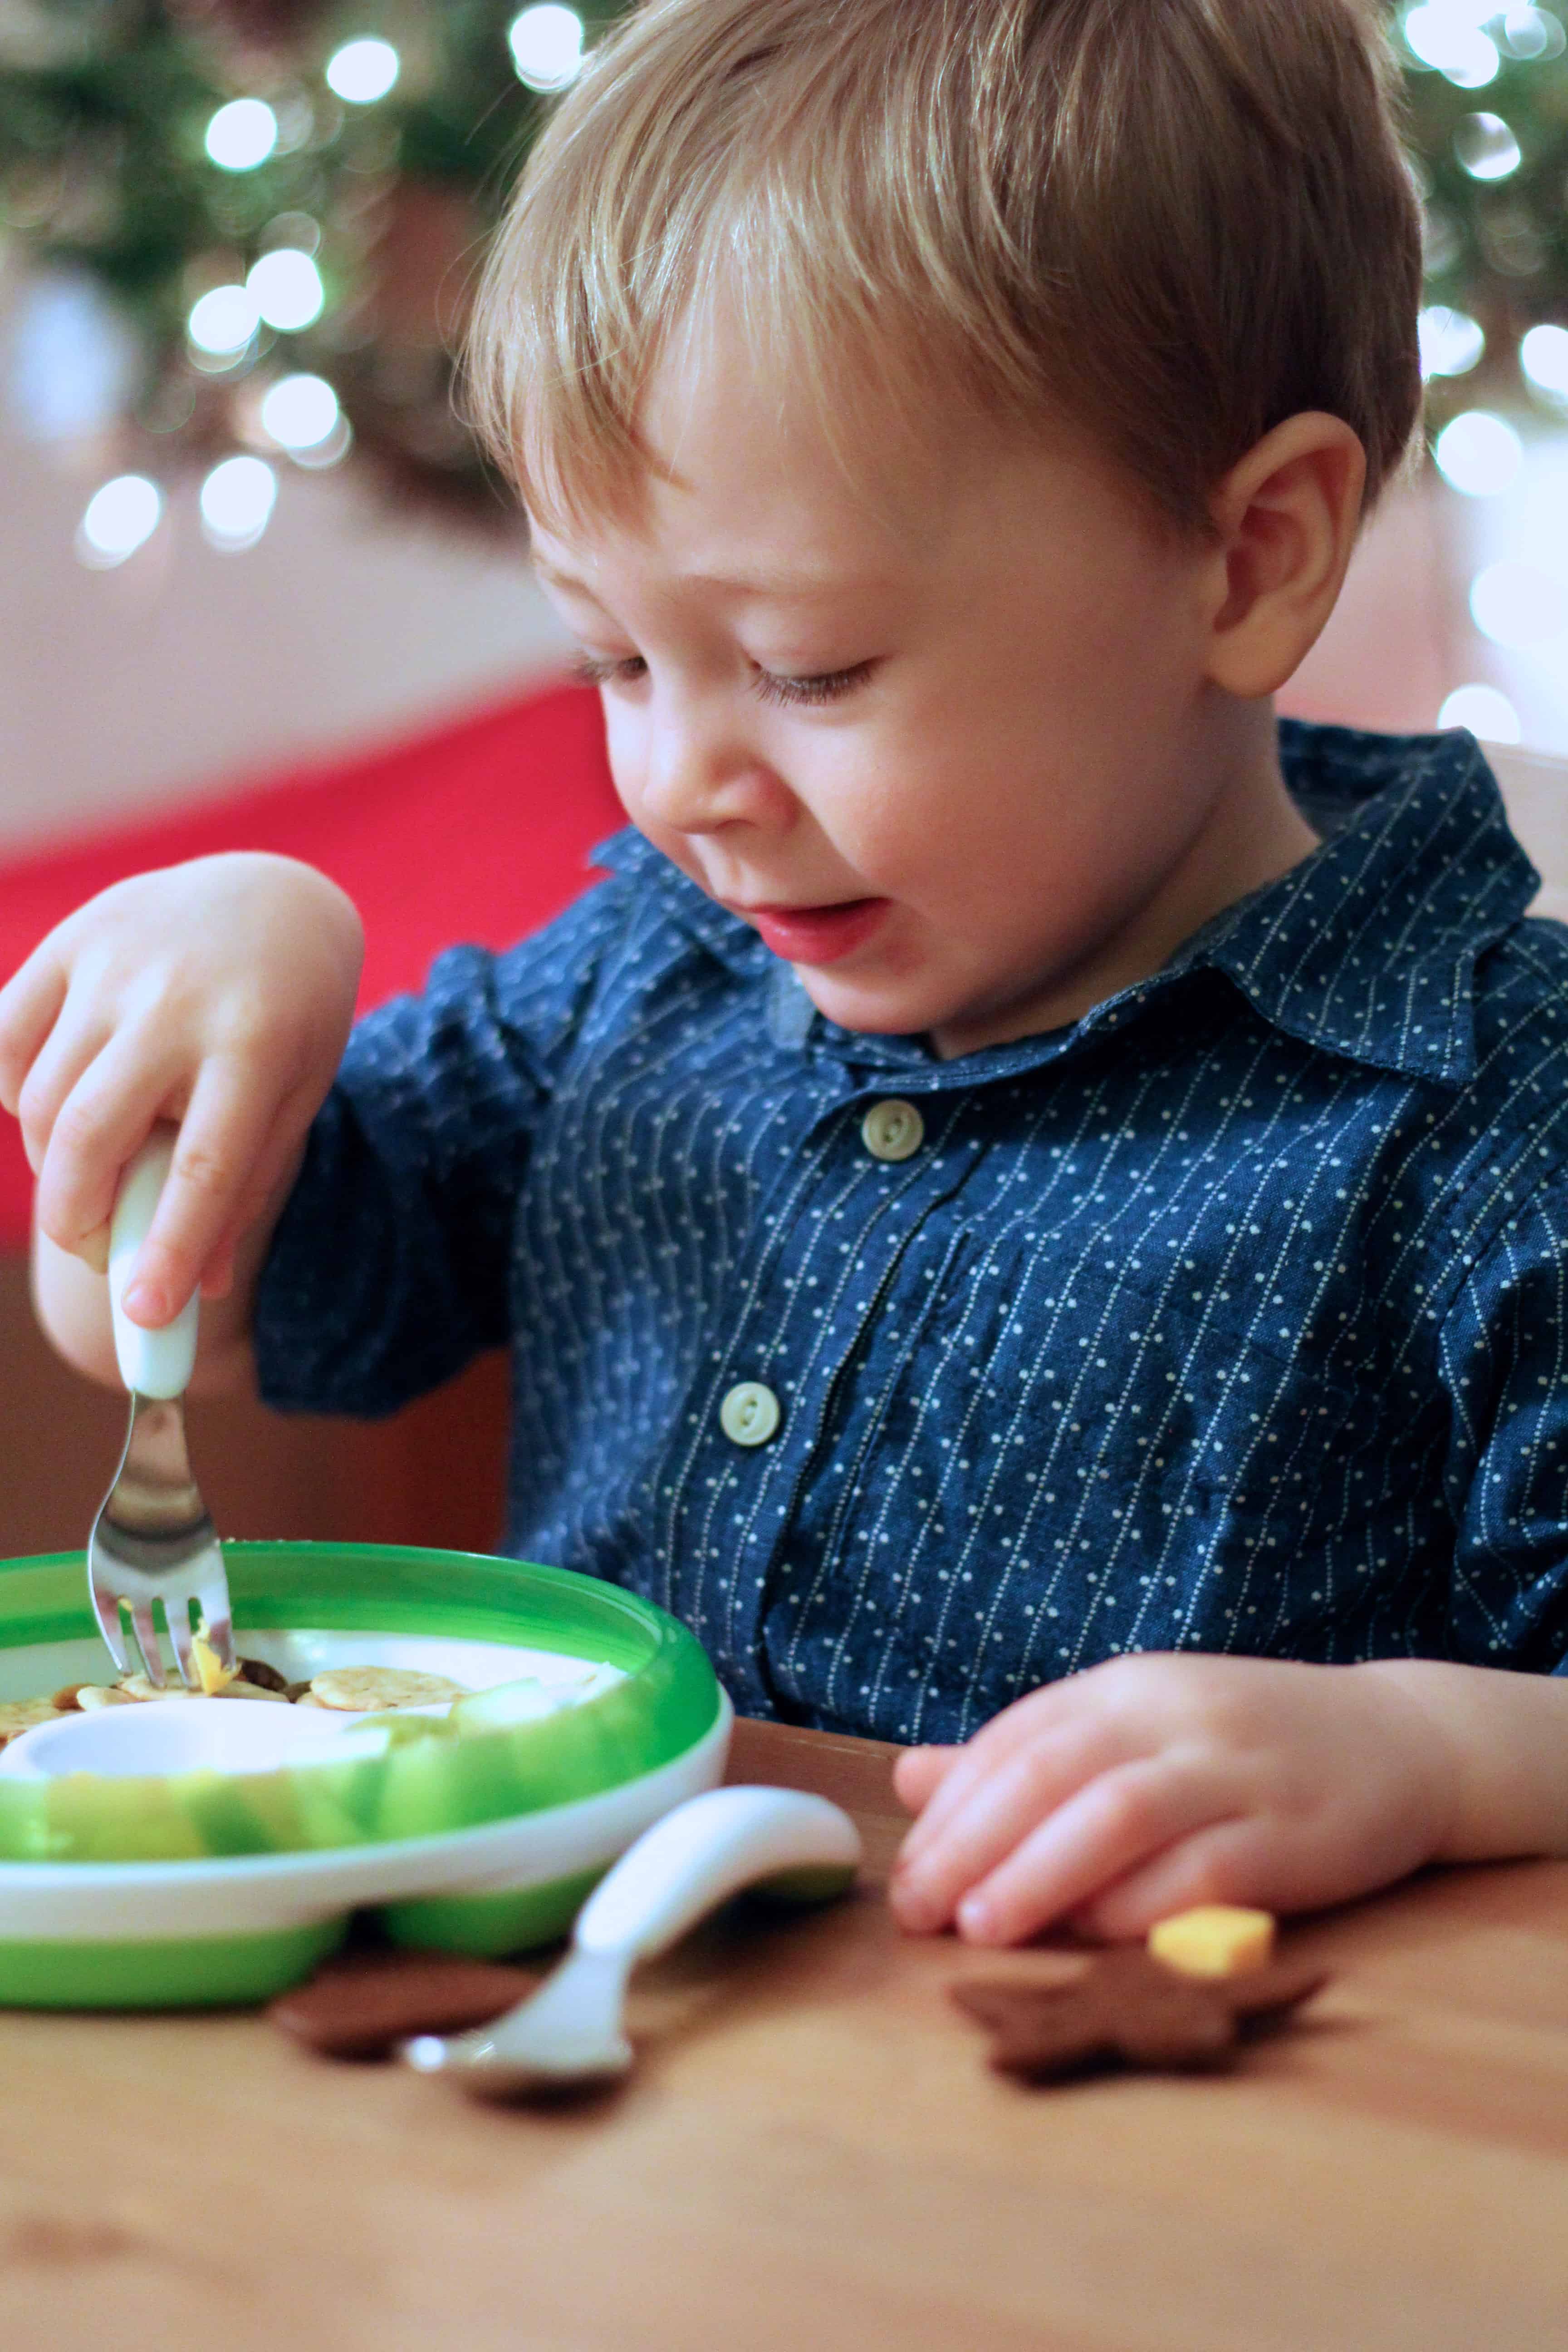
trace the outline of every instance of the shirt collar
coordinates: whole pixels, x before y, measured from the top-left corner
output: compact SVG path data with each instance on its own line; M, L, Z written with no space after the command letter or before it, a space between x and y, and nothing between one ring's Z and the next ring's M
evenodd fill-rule
M1324 842L1289 875L1224 910L1184 944L1161 971L1092 1010L1071 1028L942 1064L921 1039L852 1036L818 1019L814 1030L848 1060L901 1068L936 1087L1015 1074L1057 1054L1201 969L1223 971L1267 1021L1304 1042L1376 1067L1459 1085L1476 1069L1473 984L1477 958L1521 919L1541 880L1510 830L1499 788L1475 739L1466 732L1396 738L1284 719L1279 729L1281 764L1290 793ZM755 977L780 969L753 930L709 898L643 837L628 829L594 852L594 863L654 889L679 925L738 976Z
M1205 965L1225 971L1267 1020L1308 1043L1372 1066L1457 1085L1468 1081L1476 1068L1474 977L1478 957L1518 922L1540 887L1540 877L1510 831L1499 787L1475 739L1465 732L1395 738L1284 720L1280 729L1281 761L1288 786L1309 821L1325 836L1322 847L1280 880L1226 910L1177 952L1169 973Z

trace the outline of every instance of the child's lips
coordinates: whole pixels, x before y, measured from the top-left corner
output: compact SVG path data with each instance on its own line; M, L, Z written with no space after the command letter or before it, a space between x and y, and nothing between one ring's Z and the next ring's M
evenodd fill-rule
M832 906L808 907L762 906L736 908L754 928L771 950L784 961L811 966L831 964L848 955L868 940L889 909L890 901L880 898L865 898Z

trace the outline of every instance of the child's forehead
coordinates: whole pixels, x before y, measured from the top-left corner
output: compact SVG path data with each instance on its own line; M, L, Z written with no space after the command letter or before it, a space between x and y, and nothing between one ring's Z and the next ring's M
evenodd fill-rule
M1010 425L953 392L904 400L900 385L852 361L825 383L792 364L789 352L758 346L731 313L718 310L670 334L652 367L636 418L637 465L616 480L569 500L529 499L538 560L545 575L642 551L693 580L805 603L930 563L988 507L1021 497L1069 516L1091 503L1103 528L1107 491L1143 507L1083 434L1052 418Z
M818 382L785 351L758 348L736 321L709 317L671 332L653 358L632 419L636 458L615 479L582 483L570 502L528 499L531 512L561 535L644 530L700 508L736 540L759 532L801 545L780 567L808 572L825 559L810 551L879 535L900 541L916 535L952 478L963 424L935 403L903 406L847 365L827 383Z

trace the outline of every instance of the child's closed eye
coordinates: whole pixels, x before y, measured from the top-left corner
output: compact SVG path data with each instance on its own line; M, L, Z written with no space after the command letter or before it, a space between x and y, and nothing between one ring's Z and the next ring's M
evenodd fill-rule
M868 660L838 670L805 676L786 676L758 668L752 679L753 689L762 700L787 707L813 707L838 701L868 679L876 665Z
M615 684L635 684L647 675L647 664L641 656L614 657L595 656L583 651L570 663L570 673L580 683L597 688Z
M818 707L842 699L868 679L877 665L869 659L841 669L801 676L779 674L754 665L751 686L763 701L786 707ZM638 656L618 657L596 656L584 652L571 663L571 674L582 683L597 688L640 684L648 673L646 660Z

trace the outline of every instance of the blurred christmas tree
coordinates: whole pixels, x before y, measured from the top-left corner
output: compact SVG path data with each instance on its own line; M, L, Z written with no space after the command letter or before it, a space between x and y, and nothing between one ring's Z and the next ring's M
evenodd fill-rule
M12 399L40 436L105 433L119 464L156 480L200 466L207 536L234 547L264 529L279 465L328 466L349 455L398 494L479 523L510 528L510 509L464 427L452 355L485 240L552 93L575 77L586 43L621 13L626 0L516 7L516 0L380 0L351 11L316 0L0 0L0 222L31 268L13 331ZM157 520L157 494L116 484L88 522L88 558L113 562Z
M1568 417L1568 34L1560 16L1542 5L1496 9L1480 0L1428 0L1398 10L1401 47L1406 60L1410 129L1426 204L1428 299L1422 333L1434 428L1477 398L1475 383L1457 383L1479 370L1490 397L1504 407L1530 401Z
M116 562L157 520L157 481L199 465L205 529L219 544L244 545L265 527L279 465L328 466L350 454L399 491L467 518L506 527L510 509L465 429L451 360L483 242L552 91L569 84L593 38L622 14L628 0L517 6L516 0L0 0L0 219L32 271L16 325L12 394L41 434L99 435L141 483L88 511L88 559ZM1532 401L1568 416L1568 36L1550 8L1428 0L1394 12L1429 218L1430 305L1422 325L1436 427L1483 382L1499 405Z

